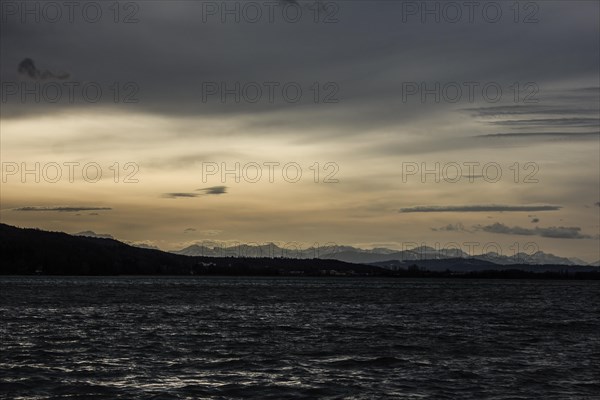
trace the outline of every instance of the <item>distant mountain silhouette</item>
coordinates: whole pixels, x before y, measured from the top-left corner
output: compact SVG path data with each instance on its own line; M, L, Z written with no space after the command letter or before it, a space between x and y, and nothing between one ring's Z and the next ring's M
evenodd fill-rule
M588 265L584 261L577 259L571 259L557 256L539 251L533 254L519 253L509 256L490 252L485 254L472 256L459 249L437 249L426 246L418 247L410 250L400 251L384 248L378 248L370 250L366 250L349 246L336 246L312 247L305 249L297 249L292 246L282 247L271 243L260 246L240 245L227 247L211 246L195 244L173 253L192 256L205 256L266 257L309 258L333 259L350 263L367 264L389 261L407 261L461 259L475 259L501 265L527 264L536 265Z
M458 257L423 259L378 261L374 264L359 264L324 258L281 258L276 253L274 257L225 257L191 256L176 254L132 246L110 238L70 235L65 233L44 231L37 229L26 229L0 224L0 274L99 275L294 275L317 276L327 275L340 276L452 276L456 273L477 274L492 271L497 273L485 275L470 275L470 277L534 277L543 273L555 274L552 278L563 278L577 273L590 274L597 280L599 268L590 266L534 265L519 263L503 265L475 258ZM382 257L390 257L397 253L377 254ZM281 249L263 248L265 252ZM348 254L352 251L347 248L341 254ZM446 252L444 256L461 253ZM245 252L258 249L242 248ZM375 254L367 251L359 254ZM207 252L218 250L203 249ZM430 256L439 254L425 253Z

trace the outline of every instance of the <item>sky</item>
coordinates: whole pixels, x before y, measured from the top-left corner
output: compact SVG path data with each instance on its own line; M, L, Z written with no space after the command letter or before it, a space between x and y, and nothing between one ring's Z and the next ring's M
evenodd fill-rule
M442 248L455 246L474 254L492 250L506 254L540 251L591 262L600 259L600 4L596 1L480 2L392 1L215 1L51 2L2 0L0 22L0 154L2 169L0 222L70 233L89 231L173 251L195 243L297 243L301 246L350 245L363 248L385 247L400 250L419 244Z

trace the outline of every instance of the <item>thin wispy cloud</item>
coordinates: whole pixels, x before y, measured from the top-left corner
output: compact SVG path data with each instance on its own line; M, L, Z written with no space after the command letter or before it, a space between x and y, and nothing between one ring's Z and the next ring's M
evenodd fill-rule
M172 199L179 198L192 198L199 197L200 195L196 193L174 192L176 193L165 193L161 196L167 198L174 198Z
M109 207L77 207L73 206L57 207L49 207L29 206L21 207L13 209L13 211L26 212L70 212L93 211L109 211L113 209Z
M196 189L196 191L203 191L205 195L217 195L226 194L228 188L225 186L214 186L212 187Z
M558 107L534 105L515 105L511 106L500 106L486 107L466 108L462 110L476 117L497 117L519 115L597 115L597 110L590 108L576 108Z
M474 229L492 233L511 235L534 236L538 236L547 238L568 239L593 239L594 237L590 235L582 233L580 227L571 227L555 226L543 228L539 227L531 228L525 228L518 226L511 227L500 223L495 223L491 225L481 226L476 226Z
M514 120L492 121L488 121L488 124L499 126L522 127L528 127L533 126L538 127L542 126L549 127L559 126L564 127L595 127L600 125L600 121L596 118L556 118L554 119L530 119Z
M174 199L179 198L196 198L202 196L227 194L227 186L214 186L211 187L196 189L196 192L178 192L164 193L161 197ZM203 193L195 193L197 192L205 192Z
M517 133L513 132L509 133L500 133L481 135L475 137L488 138L500 138L504 137L517 138L521 137L524 138L530 138L534 137L543 138L561 138L580 139L584 138L595 139L600 137L600 131L594 131L590 132L523 132Z
M458 212L525 212L548 211L557 211L561 209L561 206L549 205L460 205L458 206L418 206L402 208L398 211L401 213L425 213Z

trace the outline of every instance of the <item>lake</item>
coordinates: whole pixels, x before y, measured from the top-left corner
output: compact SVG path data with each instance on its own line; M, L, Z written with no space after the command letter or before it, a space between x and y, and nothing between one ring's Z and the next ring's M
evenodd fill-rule
M0 355L0 397L14 399L119 399L225 399L232 398L421 399L592 399L600 394L600 281L583 281L336 278L251 277L13 277L0 277L1 350Z

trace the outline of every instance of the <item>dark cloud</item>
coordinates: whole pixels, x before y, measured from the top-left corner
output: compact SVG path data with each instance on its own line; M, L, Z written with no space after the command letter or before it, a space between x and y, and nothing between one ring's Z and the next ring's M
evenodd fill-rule
M184 233L189 233L194 232L197 230L194 228L186 228L184 231Z
M164 193L161 197L170 198L196 198L201 196L212 195L219 195L227 193L227 186L215 186L211 187L196 189L196 191L203 191L203 194L197 193L184 192Z
M62 80L67 79L71 76L67 73L63 72L56 74L50 71L46 70L39 70L35 65L34 61L30 58L26 58L19 63L18 70L19 74L27 75L29 78L37 80L58 79Z
M440 212L520 212L543 211L556 211L561 209L561 206L547 205L532 206L530 205L462 205L460 206L417 206L404 208L400 209L399 213L417 213Z
M195 193L188 193L180 192L176 192L174 193L165 193L161 196L167 198L194 198L199 196L199 194Z
M30 206L22 207L13 209L13 211L45 211L68 212L93 211L107 211L112 210L112 208L106 207L69 207L71 206L65 207L46 207Z
M596 206L600 207L600 202L596 202L595 205Z
M541 220L538 218L533 218L531 221L531 223L537 223Z
M476 229L491 233L530 236L537 236L549 238L572 239L592 239L593 237L589 235L581 233L581 228L577 227L550 227L544 228L536 227L532 229L520 227L518 226L510 227L501 223L493 223L495 224L484 226L475 226Z
M227 187L225 186L214 186L212 187L196 189L196 191L204 191L206 196L207 195L217 195L226 194L227 192Z

